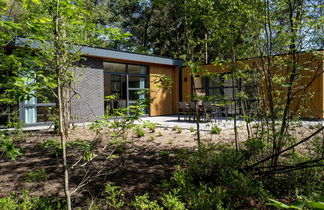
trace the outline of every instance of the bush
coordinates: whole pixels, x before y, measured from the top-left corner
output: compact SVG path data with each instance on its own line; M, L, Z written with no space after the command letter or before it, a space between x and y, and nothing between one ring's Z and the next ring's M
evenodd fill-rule
M21 192L23 193L18 194L12 193L8 196L6 197L0 198L0 209L11 210L15 210L19 209L28 210L40 209L51 210L56 210L65 209L65 202L55 200L55 199L48 197L41 197L35 196L33 197L29 196L30 192L26 190L25 190Z
M157 128L158 123L153 123L149 121L144 121L143 123L143 127L146 128L148 128L151 132L155 132L156 126Z
M222 129L215 125L211 128L211 133L214 134L220 134L222 130Z
M0 156L1 159L4 156L11 159L12 160L17 160L15 159L19 156L22 156L23 154L20 150L20 149L16 147L12 140L9 136L2 133L0 133L0 153L2 153Z
M143 137L145 134L145 132L142 126L138 125L139 126L135 126L134 130L137 138Z
M172 130L177 132L178 133L182 133L183 129L179 126L174 126Z
M161 200L162 200L163 204L167 209L174 210L184 210L186 209L184 203L181 202L176 194L172 193L166 193L168 194L164 194Z
M263 152L267 145L266 142L261 139L253 138L249 138L251 139L247 139L243 144L245 146L247 155L250 156L257 155Z
M192 133L195 132L195 128L193 127L189 127L189 131Z
M39 169L39 170L27 172L25 175L25 181L28 182L33 182L46 181L48 178L46 174L46 170L44 169Z
M105 187L106 202L108 207L110 208L119 209L123 207L124 207L125 203L125 199L123 191L118 187L110 184L106 184Z
M324 209L324 199L323 195L317 194L318 193L313 193L312 198L308 198L306 197L300 196L300 198L291 205L286 204L272 199L270 199L268 200L272 203L267 203L267 205L282 209L301 209L299 210L306 209Z
M42 147L49 150L49 154L52 156L56 157L56 158L61 156L62 154L62 150L61 145L58 139L54 138L50 138L52 139L45 140L43 144L41 144L41 148Z
M158 210L163 210L163 208L162 207L158 205L157 201L152 201L150 200L148 195L147 194L143 194L145 195L137 196L135 197L135 201L132 202L132 206L136 208L134 209L145 210L151 209Z
M265 198L267 193L262 184L254 179L250 174L240 171L240 169L244 164L244 157L242 153L238 152L226 145L209 145L211 146L201 148L198 152L193 154L188 157L188 163L186 169L178 170L174 175L167 187L168 190L177 192L176 196L181 199L180 201L186 204L189 209L215 209L240 208L249 206L249 200L254 199Z

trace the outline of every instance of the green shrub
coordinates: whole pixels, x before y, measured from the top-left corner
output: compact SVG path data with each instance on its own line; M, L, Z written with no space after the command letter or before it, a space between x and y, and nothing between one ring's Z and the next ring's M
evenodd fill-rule
M159 156L163 158L167 158L171 153L171 152L166 150L162 150L159 152Z
M172 210L184 210L186 209L184 203L179 200L178 196L174 195L174 193L167 193L166 195L165 193L161 199L165 208Z
M107 184L105 185L105 189L106 201L107 205L109 208L120 209L125 206L125 198L124 193L119 187L111 185L112 184Z
M303 196L299 196L299 199L292 204L290 205L277 201L273 199L269 199L270 203L268 203L265 205L273 206L280 209L300 209L298 210L307 209L313 209L324 210L324 196L316 193L312 193L312 198L308 198Z
M49 154L52 156L59 157L62 155L62 150L61 145L58 139L54 138L50 138L52 139L45 140L44 143L41 144L41 148L42 147L48 150L49 150Z
M154 141L155 137L153 136L149 136L149 141Z
M163 135L161 131L159 131L157 136L162 137Z
M148 128L151 132L155 132L156 128L158 124L159 123L153 123L149 121L144 121L143 123L143 127L146 128Z
M22 156L23 154L20 150L20 149L16 147L12 140L8 135L1 133L0 134L0 158L2 158L4 156L11 159L11 160L15 160L18 156Z
M212 125L211 132L213 134L220 134L222 130L222 129L215 125L213 127Z
M43 169L41 169L34 171L27 172L25 175L25 181L28 182L33 182L46 181L48 178L46 174L46 170L42 168Z
M134 130L137 138L143 137L145 134L145 132L142 126L138 125L139 126L135 126Z
M253 138L249 138L251 139L247 139L243 144L245 146L247 154L250 155L257 155L261 153L267 147L266 142L261 139Z
M46 210L56 210L65 209L65 202L58 201L52 198L48 197L41 197L35 196L31 197L29 191L24 190L23 192L18 194L12 193L6 197L0 198L0 209L9 210L16 210L20 209L25 210L43 209Z
M193 133L194 131L195 133L195 128L193 127L189 127L189 131Z
M75 141L70 144L72 145L76 145L78 146L78 150L81 151L82 155L82 159L87 162L91 161L92 159L96 157L96 155L93 150L95 149L94 144L92 144L90 143L95 143L93 142L83 141L79 139L76 139Z
M256 199L263 198L267 195L267 191L265 191L261 182L254 180L252 176L239 170L244 164L244 157L242 153L236 151L229 146L225 145L211 145L207 147L201 147L200 151L187 156L187 161L186 168L178 170L171 179L168 190L177 190L177 195L186 206L190 209L216 209L239 208L249 206L249 201L242 198Z
M135 201L132 202L132 206L136 208L134 209L143 210L153 209L156 210L163 210L163 208L162 207L158 205L157 201L152 201L150 200L148 195L147 194L143 194L145 195L137 196L135 197Z
M183 129L179 126L174 126L172 130L177 132L178 133L182 133Z

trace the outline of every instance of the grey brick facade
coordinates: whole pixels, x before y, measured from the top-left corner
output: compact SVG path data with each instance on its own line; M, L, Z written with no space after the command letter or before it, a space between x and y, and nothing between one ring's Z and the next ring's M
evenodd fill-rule
M79 67L73 70L75 74L76 82L72 85L77 94L72 98L71 105L71 110L74 123L75 122L88 122L92 121L97 120L104 115L104 79L102 63L102 59L96 59L92 58L82 62L82 67Z

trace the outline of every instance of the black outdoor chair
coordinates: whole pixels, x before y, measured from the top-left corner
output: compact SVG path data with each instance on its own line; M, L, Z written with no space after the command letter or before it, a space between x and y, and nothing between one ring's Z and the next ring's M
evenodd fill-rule
M202 104L204 115L204 119L207 121L208 116L210 119L216 120L217 115L219 115L221 111L220 107L217 107L212 104L212 102L208 101L206 102L202 102Z
M184 117L184 121L185 119L186 121L187 115L189 119L189 110L186 103L184 102L178 102L178 121L180 121L180 115L183 115Z
M191 120L191 116L192 116L194 121L196 120L196 106L198 106L197 109L198 107L198 116L200 120L200 116L204 114L203 112L204 111L200 109L198 105L197 102L198 101L190 101L189 104L189 120Z

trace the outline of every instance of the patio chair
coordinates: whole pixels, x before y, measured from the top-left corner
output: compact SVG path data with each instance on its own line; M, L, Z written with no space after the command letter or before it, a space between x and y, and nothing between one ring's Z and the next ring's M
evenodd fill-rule
M217 107L212 104L212 102L208 101L206 102L202 102L202 105L204 114L204 118L207 122L207 116L210 116L210 119L212 119L216 120L217 114L220 114L221 110L220 107Z
M218 107L220 108L220 118L222 115L225 116L225 120L228 121L228 119L229 107L227 106L222 106Z
M200 109L198 105L196 101L190 101L189 104L189 120L191 120L191 117L192 115L194 122L196 118L196 106L198 106L197 109L198 107L198 115L200 120L200 116L203 114L203 110Z
M184 102L178 102L178 121L180 121L180 115L183 115L184 116L184 120L186 120L187 115L189 118L189 110L186 103Z

